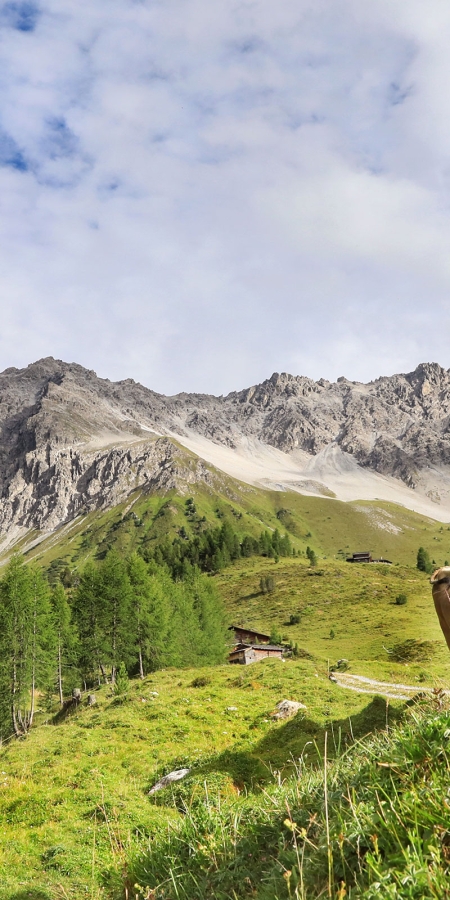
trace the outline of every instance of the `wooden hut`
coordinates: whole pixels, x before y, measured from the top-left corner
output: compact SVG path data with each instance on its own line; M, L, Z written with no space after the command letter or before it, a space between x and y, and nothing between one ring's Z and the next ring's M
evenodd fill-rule
M353 553L351 557L347 558L346 562L355 563L385 563L391 565L393 562L383 558L379 558L373 559L369 551Z
M356 563L368 563L372 561L371 553L368 551L353 553L351 557L346 560L347 562Z
M237 642L249 644L248 643L266 644L270 643L270 636L260 632L240 626L230 625L229 630L234 632L234 637Z

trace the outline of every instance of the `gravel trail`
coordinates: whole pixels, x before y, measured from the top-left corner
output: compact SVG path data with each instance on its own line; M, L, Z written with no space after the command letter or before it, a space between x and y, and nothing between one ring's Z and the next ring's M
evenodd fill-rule
M396 684L372 679L362 676L345 673L334 672L330 675L330 679L342 687L359 693L370 694L378 694L386 697L389 699L400 699L407 700L420 693L432 694L433 689L428 687L423 687L419 684L414 685ZM450 693L445 690L445 694Z

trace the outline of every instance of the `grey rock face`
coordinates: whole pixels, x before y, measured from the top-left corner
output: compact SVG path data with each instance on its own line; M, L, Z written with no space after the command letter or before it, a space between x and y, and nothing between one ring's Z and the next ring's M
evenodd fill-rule
M135 443L128 447L116 447L102 451L92 452L66 448L53 449L47 444L43 450L36 449L25 454L22 464L10 479L0 503L0 528L3 532L15 525L51 530L75 517L79 513L114 506L126 499L134 489L169 491L174 488L183 491L187 485L199 482L214 483L214 478L206 465L179 448L167 438L159 438L152 442Z
M332 443L353 456L360 465L398 478L413 488L427 466L447 466L450 461L450 373L436 364L422 364L412 373L381 378L366 385L340 378L336 383L277 373L263 383L225 397L198 394L160 395L129 379L115 384L80 366L48 358L21 369L8 369L0 374L0 528L3 533L17 526L51 529L73 518L80 511L111 506L121 501L136 487L165 490L202 480L212 483L214 476L206 465L175 444L169 435L199 434L232 448L243 438L254 438L286 452L302 449L313 456Z

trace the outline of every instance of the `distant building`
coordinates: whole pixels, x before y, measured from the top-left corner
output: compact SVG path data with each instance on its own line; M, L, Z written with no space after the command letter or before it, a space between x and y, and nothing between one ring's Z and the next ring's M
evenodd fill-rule
M244 627L231 625L228 630L233 631L236 642L251 643L264 644L270 642L270 636L260 632Z
M228 629L234 633L235 643L229 655L229 662L235 664L241 664L245 665L269 657L282 658L285 648L270 644L270 636L261 632L240 626L232 626Z
M362 552L353 553L351 557L347 558L346 561L352 563L379 563L392 564L392 562L383 558L373 559L369 551L364 551Z
M364 551L362 552L353 553L351 557L346 560L348 562L352 562L352 563L356 562L360 563L361 562L372 562L372 558L369 551Z
M259 661L265 658L277 658L281 659L284 651L283 647L267 644L252 644L240 643L229 653L229 662L233 664L240 664L245 665Z

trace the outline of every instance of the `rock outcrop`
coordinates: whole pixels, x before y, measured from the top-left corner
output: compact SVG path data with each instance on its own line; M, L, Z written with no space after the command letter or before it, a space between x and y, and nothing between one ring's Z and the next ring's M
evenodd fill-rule
M414 489L428 467L446 468L450 462L450 372L435 364L422 364L412 373L380 378L366 385L340 378L337 383L278 373L259 385L221 397L199 394L160 395L129 379L115 384L80 366L46 358L21 370L9 368L0 374L0 529L4 533L17 526L50 530L71 519L81 511L115 505L136 488L166 490L202 480L212 482L211 468L173 442L173 436L200 435L232 449L245 439L254 439L286 453L304 452L312 458L331 445L339 448L363 467L399 479Z
M290 718L295 715L301 710L306 710L306 706L300 702L288 700L284 700L279 702L276 707L276 712L273 713L271 717L275 720L280 720Z

